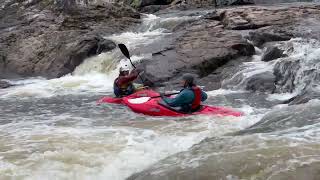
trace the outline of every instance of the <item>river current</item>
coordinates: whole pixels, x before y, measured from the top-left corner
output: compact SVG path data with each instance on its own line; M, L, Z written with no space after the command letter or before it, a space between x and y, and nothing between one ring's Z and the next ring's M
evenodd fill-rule
M253 94L242 89L244 81L254 74L272 70L275 64L261 61L262 49L257 49L253 61L242 64L238 72L232 77L224 81L225 85L223 89L208 92L209 96L207 104L231 107L245 113L243 117L198 116L176 118L160 117L151 117L133 113L127 108L122 106L109 104L97 105L95 101L106 95L112 95L112 84L120 66L129 63L118 50L102 54L88 59L76 69L73 73L57 79L46 80L40 77L8 80L16 86L0 91L0 180L18 179L29 180L59 180L80 179L122 180L173 154L187 150L194 145L207 138L216 137L223 137L227 134L243 130L258 122L268 113L288 105L275 105L280 101L289 99L304 88L297 87L295 92L289 92L281 94ZM176 23L195 20L200 17L202 13L189 13L188 15L164 16L145 15L142 24L133 31L106 37L120 43L126 44L132 54L132 59L135 61L152 56L147 47L154 46L158 42L170 36L170 30ZM277 131L268 135L250 134L245 136L252 141L257 142L257 146L267 148L284 141L292 146L306 143L313 147L319 147L320 123L301 127L301 128L288 128L286 133ZM318 59L320 43L316 41L309 41L301 39L292 39L289 46L294 46L295 51L291 51L290 57L306 59L306 63ZM306 159L301 158L301 163L319 161L320 157L315 155ZM248 148L244 140L237 144L233 144L235 149ZM316 106L320 103L316 100L307 103L311 106ZM310 64L305 63L303 68L309 68ZM305 82L302 77L295 80ZM283 44L284 49L289 45ZM275 158L269 161L277 161ZM222 148L220 153L224 153Z

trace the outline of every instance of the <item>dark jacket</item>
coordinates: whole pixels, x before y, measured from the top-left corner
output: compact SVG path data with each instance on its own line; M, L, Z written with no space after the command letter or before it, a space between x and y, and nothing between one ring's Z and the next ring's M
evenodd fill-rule
M172 98L163 97L163 101L168 105L172 107L180 107L180 110L184 112L190 112L191 108L191 106L195 98L195 95L192 89L190 88L185 88L180 91L180 92L176 97ZM201 100L202 102L206 100L207 98L207 94L203 91L201 91Z

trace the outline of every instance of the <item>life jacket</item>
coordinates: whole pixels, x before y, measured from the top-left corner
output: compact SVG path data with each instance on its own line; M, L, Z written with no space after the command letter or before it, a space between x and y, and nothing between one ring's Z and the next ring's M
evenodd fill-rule
M197 111L201 105L202 94L202 90L197 86L193 86L192 89L192 90L194 93L195 98L194 99L191 105L191 111Z
M119 87L118 84L118 79L120 78L116 78L114 82L113 89L114 89L114 93L117 97L121 97L129 95L133 93L134 93L134 88L133 83L128 83L123 85Z

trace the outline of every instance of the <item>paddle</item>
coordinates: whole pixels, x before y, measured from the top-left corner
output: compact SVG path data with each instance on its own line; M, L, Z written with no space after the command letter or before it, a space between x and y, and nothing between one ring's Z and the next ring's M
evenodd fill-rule
M144 97L129 99L128 101L132 104L141 104L146 102L153 98L157 98L162 97L161 95L159 96L148 97ZM175 92L177 93L173 93L162 95L165 96L169 96L178 94L181 92Z
M132 62L130 56L130 54L127 48L124 44L118 44L118 46L125 57L126 56L128 58L132 66L136 69L136 67ZM138 75L143 84L145 84L145 83L141 76L139 75Z
M180 93L181 92L176 92L174 93L166 94L157 96L149 97L152 98L158 98L163 96L167 96L176 95Z
M127 48L124 44L118 44L118 46L125 57L126 56L130 61L131 65L135 68L136 68L134 64L132 62L130 56L130 54Z

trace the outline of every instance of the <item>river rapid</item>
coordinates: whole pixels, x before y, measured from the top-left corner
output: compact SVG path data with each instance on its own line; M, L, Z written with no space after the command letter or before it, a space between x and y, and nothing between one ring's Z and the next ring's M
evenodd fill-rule
M241 152L264 154L260 151L255 152L251 148L267 149L282 145L281 153L273 154L279 158L271 158L265 163L271 166L265 167L270 173L264 177L282 169L293 168L298 164L308 164L320 161L319 148L320 123L317 113L310 117L310 112L301 110L298 114L294 115L298 108L287 109L283 112L294 114L289 118L302 118L306 121L313 119L313 123L303 124L299 127L291 127L290 122L282 124L278 121L284 128L280 130L275 128L266 134L252 133L246 133L247 128L262 120L266 114L287 107L287 105L279 105L280 101L287 100L306 88L315 77L307 76L303 71L313 69L319 70L318 63L320 55L320 43L315 40L293 39L288 42L279 44L283 49L287 49L290 60L303 59L299 73L295 80L298 85L293 92L281 92L274 94L260 93L252 93L244 90L245 81L255 74L270 71L274 68L275 62L261 62L261 56L264 49L257 49L252 62L245 62L239 67L238 72L224 81L223 89L208 92L209 96L207 104L226 106L242 111L246 115L239 117L198 116L174 118L162 117L151 117L131 112L128 108L122 106L109 104L97 105L96 101L106 95L112 95L112 84L120 66L129 63L118 49L86 60L73 73L60 78L48 80L40 77L25 79L12 79L8 81L16 86L0 91L0 180L18 179L29 180L65 180L69 179L86 180L123 180L135 173L142 171L157 162L177 153L185 151L207 138L218 138L221 149L212 149L216 153L227 157L227 150L225 146L230 145L236 152L228 154L235 160L244 156ZM159 42L163 42L171 36L170 29L182 22L195 20L207 12L202 11L197 13L191 12L184 14L144 15L142 24L131 32L117 34L107 37L118 43L124 43L129 47L133 60L137 61L152 56L148 48L159 46ZM312 100L306 104L307 109L320 108L319 100ZM242 130L246 134L230 140L229 135ZM259 159L254 160L245 158L239 162L246 164L259 163ZM292 147L306 146L310 147L307 151L315 151L309 154L304 148L292 150ZM236 165L230 169L236 174L242 167ZM286 156L292 153L297 153L291 158ZM318 83L313 83L313 88L318 88ZM227 159L219 163L231 163ZM282 116L276 113L274 118ZM229 175L231 179L237 176ZM220 174L222 179L227 177ZM289 51L291 46L294 50ZM291 166L285 163L290 162ZM249 140L252 144L248 145Z

